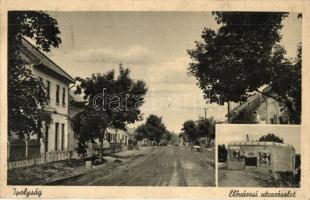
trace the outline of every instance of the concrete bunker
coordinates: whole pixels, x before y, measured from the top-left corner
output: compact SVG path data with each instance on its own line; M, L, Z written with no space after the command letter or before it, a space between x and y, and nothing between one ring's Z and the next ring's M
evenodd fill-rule
M293 175L295 170L295 150L292 145L274 142L243 141L236 141L228 143L227 165L228 169L236 170L251 169L263 172L276 174L281 173L289 173Z

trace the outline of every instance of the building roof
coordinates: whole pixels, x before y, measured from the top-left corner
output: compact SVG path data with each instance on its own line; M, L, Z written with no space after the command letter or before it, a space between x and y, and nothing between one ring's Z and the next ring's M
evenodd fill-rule
M288 147L295 148L292 145L283 143L273 142L254 141L232 141L228 143L228 146L275 146L284 147Z
M44 70L44 69L55 73L52 73L61 77L66 81L72 83L76 82L75 81L71 76L55 63L44 54L27 40L28 39L22 38L22 44L21 51L29 55L30 52L33 61L37 62L36 64L39 69Z
M238 106L232 110L231 110L229 114L230 116L230 120L232 120L237 117L238 117L239 113L243 111L247 111L247 112L251 111L255 111L261 104L264 99L263 95L257 92L254 95L247 99L248 100ZM263 90L263 92L267 92L271 90L271 88L270 86L266 86Z

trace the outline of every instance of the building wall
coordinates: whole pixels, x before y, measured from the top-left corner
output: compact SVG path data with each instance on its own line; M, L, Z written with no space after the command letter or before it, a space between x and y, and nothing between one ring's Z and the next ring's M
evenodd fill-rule
M55 77L50 75L37 67L30 65L33 74L37 77L41 79L45 87L47 86L47 81L51 82L50 83L50 97L48 105L44 108L51 113L52 122L49 126L48 131L48 136L46 137L45 132L46 128L43 124L43 134L44 132L43 138L40 138L41 147L40 148L40 152L43 153L45 152L45 142L48 141L47 148L47 152L54 151L63 151L68 150L69 144L69 132L68 109L68 104L69 84ZM56 92L57 84L59 87L59 103L56 103ZM31 63L31 60L25 55L21 52L21 57L26 61ZM58 136L56 139L55 128L57 122L59 124L58 132ZM34 134L30 139L38 138ZM62 123L64 126L64 133L62 133ZM64 97L64 103L63 100L63 89L65 89ZM58 147L56 150L56 142ZM61 150L62 144L63 142L63 147Z
M46 110L60 114L68 115L68 94L69 88L68 84L54 77L49 75L42 71L41 71L35 67L33 69L33 74L38 77L42 78L45 88L47 85L47 81L50 81L50 98L48 106L47 105ZM56 91L57 85L58 85L60 89L59 92L59 104L56 104ZM63 104L62 99L63 91L63 87L65 90L65 104Z
M33 74L40 78L43 82L46 88L48 80L50 83L50 97L49 102L45 109L46 110L51 112L52 122L49 127L48 136L44 135L44 137L41 141L41 153L45 152L45 142L47 137L48 146L47 150L48 152L53 151L62 151L69 150L69 131L68 108L68 91L69 89L68 84L41 71L33 67ZM59 87L59 103L56 103L56 92L57 84ZM56 123L58 123L58 135L56 138ZM65 89L65 100L63 103L63 89ZM62 127L64 124L64 133L62 133Z
M261 105L259 107L256 112L257 118L258 123L269 124L285 124L289 123L289 121L287 115L281 111L281 108L279 102L272 98L265 98L265 99Z
M248 167L246 165L245 158L257 158L257 165L253 167L253 166L247 168L249 168L253 168L256 170L263 172L276 172L278 171L285 172L287 171L294 172L295 166L295 152L293 148L284 146L256 145L234 145L228 147L228 156L227 160L229 169L243 169ZM240 159L236 159L234 152L235 152L237 148L240 153Z
M110 128L106 131L109 133L105 135L105 138L111 143L119 143L123 145L123 146L127 146L128 144L129 136L128 132L123 130L117 129L110 129Z
M64 151L69 150L69 141L68 122L68 116L57 114L52 113L52 118L53 122L49 125L48 131L48 135L46 138L45 131L45 126L44 129L44 138L41 138L41 153L45 152L45 143L47 140L47 152L56 151ZM58 123L58 135L56 138L56 123ZM62 123L64 126L64 132L62 136L62 133ZM56 145L57 142L57 147ZM63 144L63 149L62 147Z
M274 165L275 171L294 171L295 169L295 150L291 148L280 147L274 148L276 147L273 147L273 151L276 156L275 155L274 161L275 159L275 163Z
M74 132L71 126L71 119L78 113L82 110L82 109L78 107L71 104L70 103L69 110L69 123L68 127L69 125L68 134L69 132L68 137L68 150L72 150L71 151L75 150L76 147L77 149L77 144L78 140L77 136Z

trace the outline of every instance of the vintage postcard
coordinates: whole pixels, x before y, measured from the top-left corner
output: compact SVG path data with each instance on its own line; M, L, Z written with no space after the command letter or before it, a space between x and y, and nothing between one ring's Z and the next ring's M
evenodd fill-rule
M278 1L274 2L260 1L144 1L133 0L115 1L70 1L66 2L18 1L14 3L2 0L1 5L1 117L0 197L7 198L132 198L230 199L243 198L264 199L269 198L308 199L310 194L307 189L309 172L309 110L308 102L309 90L308 32L310 23L308 2Z
M245 125L241 126L236 124L231 124L217 126L218 161L218 186L223 187L300 187L301 171L301 137L300 139L301 129L299 125L267 125L263 126L259 125Z

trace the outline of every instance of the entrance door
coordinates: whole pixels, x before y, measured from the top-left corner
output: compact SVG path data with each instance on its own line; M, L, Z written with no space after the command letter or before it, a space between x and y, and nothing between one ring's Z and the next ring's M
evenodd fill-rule
M257 157L246 157L245 160L245 166L257 166Z

